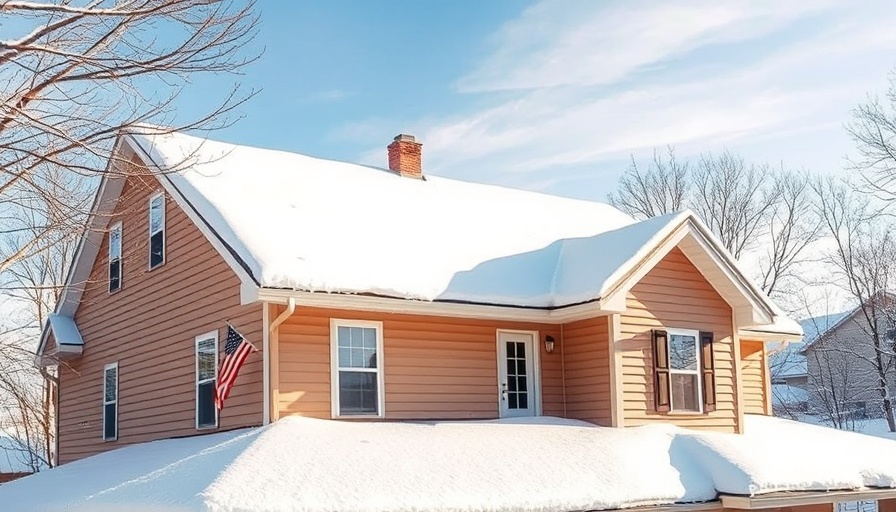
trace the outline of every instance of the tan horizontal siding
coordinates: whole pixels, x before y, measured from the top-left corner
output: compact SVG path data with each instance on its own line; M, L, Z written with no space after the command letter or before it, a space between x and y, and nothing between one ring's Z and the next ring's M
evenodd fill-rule
M632 288L627 297L627 311L621 315L621 332L617 347L621 357L622 373L620 377L623 400L621 412L626 426L634 426L658 421L671 422L683 426L728 431L737 431L737 388L735 378L735 361L732 340L732 310L681 251L676 248L667 255ZM717 411L698 415L655 412L652 349L652 330L678 328L713 332L717 388Z
M170 197L166 199L166 263L152 271L148 271L148 199L162 188L153 177L129 177L110 224L122 220L123 277L121 290L113 294L107 292L108 244L105 236L75 319L85 341L83 356L60 368L59 407L59 459L63 463L120 446L157 439L216 431L195 429L195 337L213 330L218 330L219 350L223 350L227 319L261 350L262 346L262 314L260 305L240 306L238 278L202 234ZM262 423L262 356L261 352L250 355L220 416L220 429L228 429ZM113 442L102 442L102 412L103 366L113 362L119 362L119 438Z
M612 421L609 357L609 324L611 317L606 316L564 324L563 330L563 350L565 369L568 417L587 421L602 425L609 426Z
M433 419L494 418L498 416L497 329L538 331L540 337L535 340L540 352L542 412L548 415L563 415L562 364L559 349L550 355L544 351L543 336L552 335L559 340L559 328L555 326L485 321L397 314L370 313L312 308L299 308L280 328L277 337L279 374L277 407L281 416L294 414L324 418L331 418L330 371L330 318L383 321L385 406L386 419ZM284 310L275 307L276 316Z
M743 386L743 400L744 412L750 414L766 414L766 402L765 373L767 369L765 358L764 344L759 341L741 341L741 371Z

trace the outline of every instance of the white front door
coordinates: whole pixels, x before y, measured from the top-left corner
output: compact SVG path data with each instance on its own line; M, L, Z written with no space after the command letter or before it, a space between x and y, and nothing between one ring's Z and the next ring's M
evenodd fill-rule
M535 336L531 333L505 332L498 332L499 397L501 417L537 416L538 386L535 361Z

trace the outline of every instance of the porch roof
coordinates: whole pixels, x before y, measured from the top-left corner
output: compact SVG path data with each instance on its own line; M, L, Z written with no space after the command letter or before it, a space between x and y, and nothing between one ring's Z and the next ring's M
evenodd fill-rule
M747 416L745 435L699 432L664 424L622 429L604 428L577 421L548 418L478 422L357 423L292 417L259 428L134 445L71 463L0 487L0 502L14 510L201 510L216 511L293 510L316 511L351 510L531 510L548 511L620 509L641 506L699 509L721 497L721 507L758 508L783 492L837 491L827 499L812 493L812 502L830 502L893 494L877 490L896 488L896 442L768 417Z

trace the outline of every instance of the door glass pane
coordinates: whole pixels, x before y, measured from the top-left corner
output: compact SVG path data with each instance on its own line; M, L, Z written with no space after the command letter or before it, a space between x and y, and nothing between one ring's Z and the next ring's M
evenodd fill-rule
M507 408L511 410L528 409L528 396L527 371L525 342L506 342L506 392Z
M698 382L698 376L695 374L671 374L671 387L672 409L680 411L699 411Z
M340 415L365 414L378 414L377 374L372 372L361 372L339 371L339 395Z

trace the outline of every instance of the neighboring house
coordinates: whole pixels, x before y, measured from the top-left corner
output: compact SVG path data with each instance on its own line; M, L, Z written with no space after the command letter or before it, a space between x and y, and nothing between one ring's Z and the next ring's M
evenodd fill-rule
M847 312L814 317L801 321L800 324L804 332L803 341L797 342L770 344L770 351L769 362L773 407L776 415L794 418L798 415L809 411L809 379L807 359L803 352L807 345L813 343L816 338L845 317Z
M119 138L59 305L46 326L38 352L40 363L59 365L58 461L63 464L126 445L267 424L291 416L341 420L449 420L511 418L551 415L615 428L661 423L736 434L745 430L745 415L772 412L766 340L799 340L802 332L751 282L704 224L689 211L638 222L608 205L422 175L421 145L408 135L399 136L388 146L389 170L198 139L193 136L124 134ZM213 390L228 323L256 345L220 414L213 405ZM814 497L830 509L834 497ZM179 172L152 174L145 172L174 168ZM739 506L757 506L747 498Z
M841 315L838 321L822 332L814 339L806 343L800 353L806 358L808 378L809 407L810 413L826 416L834 415L842 419L859 419L881 417L883 412L879 373L876 368L878 354L882 364L891 395L896 389L896 359L893 355L894 331L890 315L882 314L878 329L882 333L884 345L880 353L874 348L871 335L861 307Z

